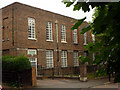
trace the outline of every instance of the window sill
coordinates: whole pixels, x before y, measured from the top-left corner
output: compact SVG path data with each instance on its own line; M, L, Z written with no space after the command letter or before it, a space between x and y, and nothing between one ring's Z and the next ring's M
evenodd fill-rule
M83 45L85 46L89 44L84 43Z
M61 43L68 43L65 41L61 41Z
M45 40L48 42L53 42L53 40Z
M64 69L62 68L67 68L67 66L64 66L60 68Z
M38 39L34 38L28 38L28 40L35 40L36 41Z

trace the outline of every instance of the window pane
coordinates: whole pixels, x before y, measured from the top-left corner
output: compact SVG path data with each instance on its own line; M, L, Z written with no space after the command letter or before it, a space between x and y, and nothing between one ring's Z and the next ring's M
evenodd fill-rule
M47 50L46 53L46 68L52 68L53 66L53 51L51 50Z
M77 43L77 29L73 30L73 42L76 43Z
M76 51L74 51L73 55L74 53L73 57L74 55L74 66L79 66L78 56L78 52Z
M28 38L35 39L35 19L32 18L28 18Z
M87 44L87 33L84 33L84 44Z
M28 54L31 55L35 55L36 54L36 50L28 50Z
M46 39L48 40L52 40L52 23L51 22L47 22L46 27Z
M67 51L61 51L61 66L63 67L67 67Z
M66 41L66 30L64 25L62 25L61 28L61 41Z

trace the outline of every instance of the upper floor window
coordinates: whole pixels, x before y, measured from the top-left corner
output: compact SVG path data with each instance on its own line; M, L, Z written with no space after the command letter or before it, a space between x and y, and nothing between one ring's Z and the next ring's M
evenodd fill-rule
M87 43L87 33L85 31L84 36L84 45L88 44Z
M61 66L63 67L67 67L67 51L61 51Z
M28 39L35 39L35 19L31 18L28 18Z
M73 31L73 43L76 44L78 43L77 37L78 39L77 34L77 29L76 29L74 30Z
M73 55L74 59L74 66L79 66L78 55L78 51L74 51Z
M52 41L53 40L52 35L52 23L51 22L47 22L46 27L46 40L48 41Z
M95 41L95 36L96 35L92 34L92 38L93 44Z
M52 68L53 66L53 50L47 50L46 53L46 68Z
M66 42L66 28L63 24L61 27L61 42Z

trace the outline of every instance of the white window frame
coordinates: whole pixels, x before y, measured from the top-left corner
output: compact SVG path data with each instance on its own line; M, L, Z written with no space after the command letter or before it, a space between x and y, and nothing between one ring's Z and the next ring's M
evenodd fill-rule
M35 65L36 71L36 75L37 77L37 58L33 57L29 57L29 60L32 66L32 63L36 63ZM35 59L36 60L31 60L31 59Z
M87 32L85 32L83 36L84 38L84 45L87 45Z
M47 22L46 25L46 41L53 41L52 30L52 22Z
M92 34L92 38L93 44L95 41L95 36L96 35Z
M77 29L74 29L73 32L73 43L76 44L78 43L78 40Z
M65 25L61 25L61 42L66 43L66 26Z
M46 50L46 68L53 68L54 67L53 58L53 50Z
M93 62L95 59L95 53L93 53Z
M37 54L37 50L33 49L29 49L27 53L29 55L36 55ZM30 54L30 51L34 51L36 53L34 54Z
M79 66L78 55L78 51L74 51L73 54L74 62L74 66Z
M33 18L28 18L28 39L31 39L36 40L35 33L35 19Z
M61 51L61 67L67 67L67 51Z

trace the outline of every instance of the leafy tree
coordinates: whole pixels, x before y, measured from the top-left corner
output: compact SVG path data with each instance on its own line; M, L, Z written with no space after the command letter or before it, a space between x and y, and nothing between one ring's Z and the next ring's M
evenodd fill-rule
M83 34L89 30L91 30L95 36L96 36L100 39L94 43L90 43L86 46L84 47L90 52L97 53L97 55L95 57L95 61L92 63L96 63L98 65L102 65L107 71L111 73L115 72L115 77L114 81L116 82L120 82L120 29L120 2L76 2L76 0L73 0L72 2L68 0L63 0L63 1L66 5L66 7L71 7L69 6L74 5L73 11L82 9L84 12L88 11L88 12L90 11L90 7L89 6L93 7L91 8L96 8L95 11L93 21L90 25L82 30L81 34ZM72 28L73 30L79 27L81 24L87 18L85 17L77 22ZM83 63L84 63L89 60L81 56L79 59L83 61Z

